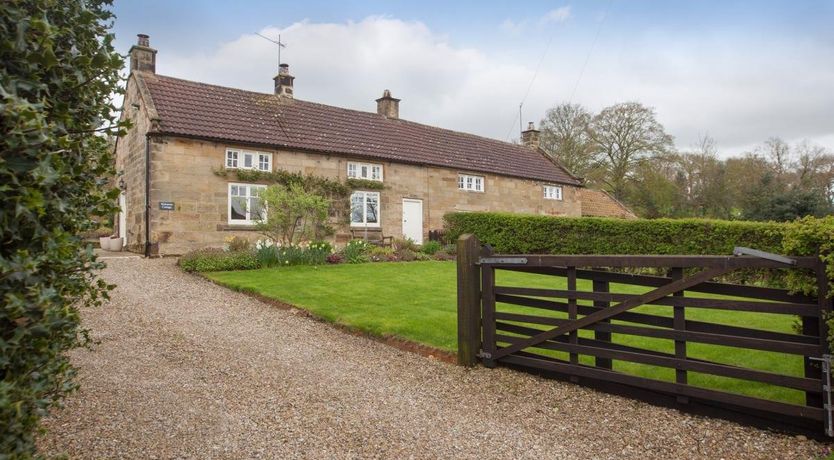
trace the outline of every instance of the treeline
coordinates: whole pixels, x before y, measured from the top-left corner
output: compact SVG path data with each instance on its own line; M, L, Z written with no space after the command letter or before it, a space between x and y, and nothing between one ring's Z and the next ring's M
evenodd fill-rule
M809 215L818 217L832 213L834 209L834 154L822 147L806 141L791 145L776 137L769 139L751 151L740 156L721 159L714 140L708 136L702 137L697 146L683 150L677 149L672 138L657 120L654 110L637 103L631 102L610 106L595 115L578 104L563 104L550 109L540 124L542 149L574 174L585 179L590 185L607 190L630 207L642 217L702 217L706 218L786 221Z

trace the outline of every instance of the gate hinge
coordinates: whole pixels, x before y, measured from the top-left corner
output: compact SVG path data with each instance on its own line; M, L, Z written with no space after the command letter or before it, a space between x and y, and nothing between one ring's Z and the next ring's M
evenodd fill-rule
M496 264L519 265L525 265L528 263L528 259L525 257L481 257L479 260L479 264Z
M489 353L482 350L480 350L476 355L476 357L483 359L491 359L492 357L493 356Z

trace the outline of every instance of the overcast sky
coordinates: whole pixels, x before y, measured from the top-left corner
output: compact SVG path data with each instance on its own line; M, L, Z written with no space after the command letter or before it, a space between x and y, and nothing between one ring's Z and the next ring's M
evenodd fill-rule
M595 112L617 102L638 101L653 108L680 150L692 147L704 133L715 137L722 156L741 153L776 135L792 143L807 139L834 151L834 1L734 2L730 1L668 2L611 0L572 2L455 2L433 1L407 2L374 1L325 3L317 1L115 1L117 49L125 54L140 32L150 35L151 45L158 50L157 72L165 75L270 93L277 68L277 47L254 33L276 38L280 34L287 46L281 54L295 78L296 98L372 112L384 88L400 99L400 118L504 140L518 139L518 111L522 100L523 123L540 121L548 107L571 100Z

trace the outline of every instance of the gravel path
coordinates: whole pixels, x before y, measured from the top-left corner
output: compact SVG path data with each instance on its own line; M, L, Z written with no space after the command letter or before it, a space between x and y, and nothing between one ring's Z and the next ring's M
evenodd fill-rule
M67 453L73 458L615 458L818 458L826 446L798 437L771 433L719 420L696 417L556 381L546 380L504 369L464 369L346 333L292 312L276 308L179 271L172 260L111 259L103 277L118 285L108 306L83 312L86 325L100 343L92 350L76 350L71 354L83 388L67 400L65 409L54 412L45 422L49 433L39 441L44 452Z

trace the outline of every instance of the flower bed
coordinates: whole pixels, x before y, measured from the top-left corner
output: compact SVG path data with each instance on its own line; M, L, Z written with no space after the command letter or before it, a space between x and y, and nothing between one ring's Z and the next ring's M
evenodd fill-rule
M455 258L455 245L444 246L437 242L428 242L420 247L409 240L396 240L391 247L379 247L362 240L352 240L345 247L337 249L327 242L313 242L296 245L280 246L269 240L258 240L253 246L248 240L238 237L227 239L224 249L205 249L191 252L181 257L178 264L187 272L200 272L244 270L284 266L335 264L345 263L400 262L435 260L451 260Z

